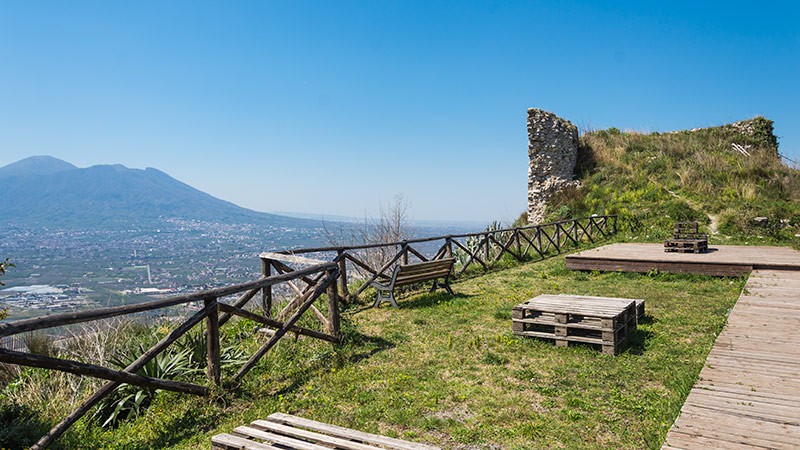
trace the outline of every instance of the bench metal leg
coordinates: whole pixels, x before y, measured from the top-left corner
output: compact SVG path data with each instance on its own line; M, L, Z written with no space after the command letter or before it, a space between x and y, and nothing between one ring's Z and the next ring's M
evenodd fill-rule
M373 307L378 307L381 303L385 302L389 302L393 307L399 307L394 297L392 290L382 290L378 289L377 294L376 301L374 302Z
M445 278L443 283L439 283L437 278L433 280L433 285L430 291L429 290L430 293L434 292L437 288L444 288L451 295L455 295L449 284L448 278Z

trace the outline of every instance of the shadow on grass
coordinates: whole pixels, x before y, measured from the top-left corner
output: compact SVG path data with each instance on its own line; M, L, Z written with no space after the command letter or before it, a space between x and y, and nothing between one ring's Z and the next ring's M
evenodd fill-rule
M638 324L643 324L650 325L656 323L657 321L655 318L649 315L644 316L638 320Z
M0 448L28 448L50 429L50 425L34 411L30 410L27 406L22 405L0 404Z
M641 329L637 329L628 337L626 345L627 350L630 354L637 355L641 355L645 352L646 343L649 339L653 337L653 333L650 331Z
M459 293L452 295L440 290L439 292L423 294L415 296L414 298L406 301L399 301L398 303L401 309L415 309L426 308L451 302L460 299L466 299L477 296L473 294L471 295Z

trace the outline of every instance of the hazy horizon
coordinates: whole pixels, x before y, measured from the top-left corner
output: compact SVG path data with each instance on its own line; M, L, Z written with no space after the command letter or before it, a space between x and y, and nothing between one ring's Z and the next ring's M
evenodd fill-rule
M45 2L7 3L0 12L2 102L0 108L0 166L34 155L48 154L81 167L117 163L133 168L153 167L214 196L256 211L290 211L359 217L373 214L400 192L408 199L414 219L512 221L527 208L527 107L549 110L586 130L614 127L625 130L666 131L718 125L762 115L774 121L782 155L800 161L800 113L796 108L800 70L799 7L791 2L760 4L722 2L653 4L579 1L566 4L458 2L246 2L230 4L183 2Z

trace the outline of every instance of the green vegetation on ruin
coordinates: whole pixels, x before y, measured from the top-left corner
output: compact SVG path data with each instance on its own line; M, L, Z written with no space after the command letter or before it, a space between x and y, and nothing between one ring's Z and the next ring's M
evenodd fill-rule
M566 189L555 197L549 205L551 218L605 213L618 214L621 222L636 238L657 241L669 235L673 221L698 220L710 231L712 243L788 244L800 246L800 172L783 164L779 156L771 122L761 116L746 122L752 134L743 134L732 125L667 133L650 133L622 132L615 128L587 133L581 136L576 174L581 187ZM734 144L743 147L751 156L746 156L735 148Z

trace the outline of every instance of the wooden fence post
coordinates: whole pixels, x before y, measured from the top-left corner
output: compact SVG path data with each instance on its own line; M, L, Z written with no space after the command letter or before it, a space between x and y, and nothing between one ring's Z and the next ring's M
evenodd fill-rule
M340 318L336 282L336 278L328 285L327 290L328 322L329 328L328 333L339 338L340 334ZM326 272L326 277L331 276L330 272Z
M453 256L452 239L449 235L447 238L446 236L446 257L448 258L452 258Z
M270 285L262 288L262 310L265 317L272 318L272 305L273 300L272 291L272 286ZM271 264L269 260L265 258L261 258L262 272L263 276L267 278L271 276Z
M206 307L213 306L206 317L206 327L207 331L206 335L207 353L207 375L209 379L214 385L219 387L221 383L220 341L219 326L219 322L218 318L219 310L216 306L217 300L215 297L204 301Z
M341 296L345 299L349 298L348 286L346 262L345 251L340 248L337 252L337 256L339 268L340 275L339 279L340 283Z
M407 265L408 263L408 243L404 240L401 245L401 251L403 254L402 260L403 260L402 264Z
M487 264L490 260L490 248L489 237L489 233L484 234L484 258L487 262Z

